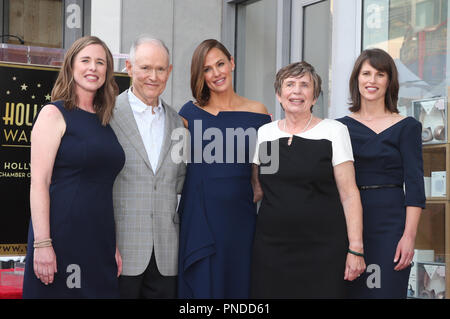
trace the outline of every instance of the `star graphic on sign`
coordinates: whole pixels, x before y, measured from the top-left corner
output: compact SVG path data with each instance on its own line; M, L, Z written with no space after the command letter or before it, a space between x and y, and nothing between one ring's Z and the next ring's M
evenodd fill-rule
M10 93L9 89L7 92L6 90L6 94L9 95Z
M16 79L16 76L13 76L12 80L15 81L16 81L17 77Z
M28 86L24 83L25 84L21 85L21 90L25 90L26 91Z
M35 95L32 95L31 98L34 99L35 99Z
M38 82L37 87L40 88L41 86L40 82L39 84Z
M46 96L45 94L45 99L49 101L51 100L51 97L48 93Z

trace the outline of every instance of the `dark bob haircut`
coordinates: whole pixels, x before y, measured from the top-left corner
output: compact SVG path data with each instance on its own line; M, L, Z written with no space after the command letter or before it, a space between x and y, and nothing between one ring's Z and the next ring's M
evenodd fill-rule
M385 109L393 113L399 113L397 107L399 87L398 72L393 59L388 53L380 49L367 49L362 52L356 61L349 81L350 95L350 103L351 107L348 109L352 112L356 112L360 110L361 106L361 98L359 90L358 79L363 64L366 60L371 66L379 71L385 72L388 76L388 84L385 96Z

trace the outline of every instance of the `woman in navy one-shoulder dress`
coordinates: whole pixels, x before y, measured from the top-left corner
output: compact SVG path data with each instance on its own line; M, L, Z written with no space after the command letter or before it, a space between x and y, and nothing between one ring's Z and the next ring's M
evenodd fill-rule
M196 102L188 101L179 112L182 117L190 133L191 148L186 178L178 211L181 219L179 251L179 289L178 293L180 298L249 298L251 249L256 217L256 212L251 181L251 161L256 141L257 128L271 121L263 104L239 96L233 91L232 82L233 59L226 48L216 40L210 39L202 42L194 52L191 68L191 89Z
M52 93L53 102L43 107L37 118L32 131L31 164L31 187L30 192L31 215L23 290L23 298L119 298L117 275L121 266L120 256L116 249L112 191L115 178L122 168L125 160L124 152L108 122L112 115L117 87L113 77L113 60L110 52L104 43L96 37L85 37L76 41L67 53L61 70Z
M393 60L387 53L379 49L364 50L356 61L350 80L350 92L352 101L351 114L338 120L347 125L350 134L355 162L356 180L360 190L363 209L363 236L365 257L367 272L349 285L350 298L406 298L408 282L414 251L415 239L421 212L425 205L421 133L421 124L413 118L400 116L396 107L399 87L397 71Z

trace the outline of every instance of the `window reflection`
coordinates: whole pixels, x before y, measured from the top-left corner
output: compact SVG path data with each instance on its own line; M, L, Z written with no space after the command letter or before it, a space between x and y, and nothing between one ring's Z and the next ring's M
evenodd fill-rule
M399 106L409 106L413 100L447 95L447 38L448 0L363 0L363 49L377 47L386 50L394 59L399 70L400 76Z
M237 93L247 98L264 103L270 113L275 115L275 96L273 87L276 71L276 22L277 0L260 0L258 1L249 1L242 4L238 5L236 36L236 80L235 84Z
M3 33L17 36L13 37L4 38L2 42L12 44L23 44L33 46L57 48L62 48L63 42L63 14L64 12L62 0L10 0L5 2L3 10L3 21L4 19Z

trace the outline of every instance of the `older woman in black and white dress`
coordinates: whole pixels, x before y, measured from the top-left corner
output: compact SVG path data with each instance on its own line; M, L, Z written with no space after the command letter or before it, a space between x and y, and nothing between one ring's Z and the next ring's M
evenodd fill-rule
M355 180L352 149L348 131L344 125L334 120L317 118L312 113L312 108L321 91L321 80L311 65L305 62L289 64L278 71L275 83L276 95L285 112L285 119L272 122L261 127L258 132L258 146L255 155L254 163L259 166L259 180L263 196L256 227L252 265L252 298L345 298L345 280L355 280L365 269L362 239L362 211L359 193ZM270 172L271 168L278 162L278 169Z

